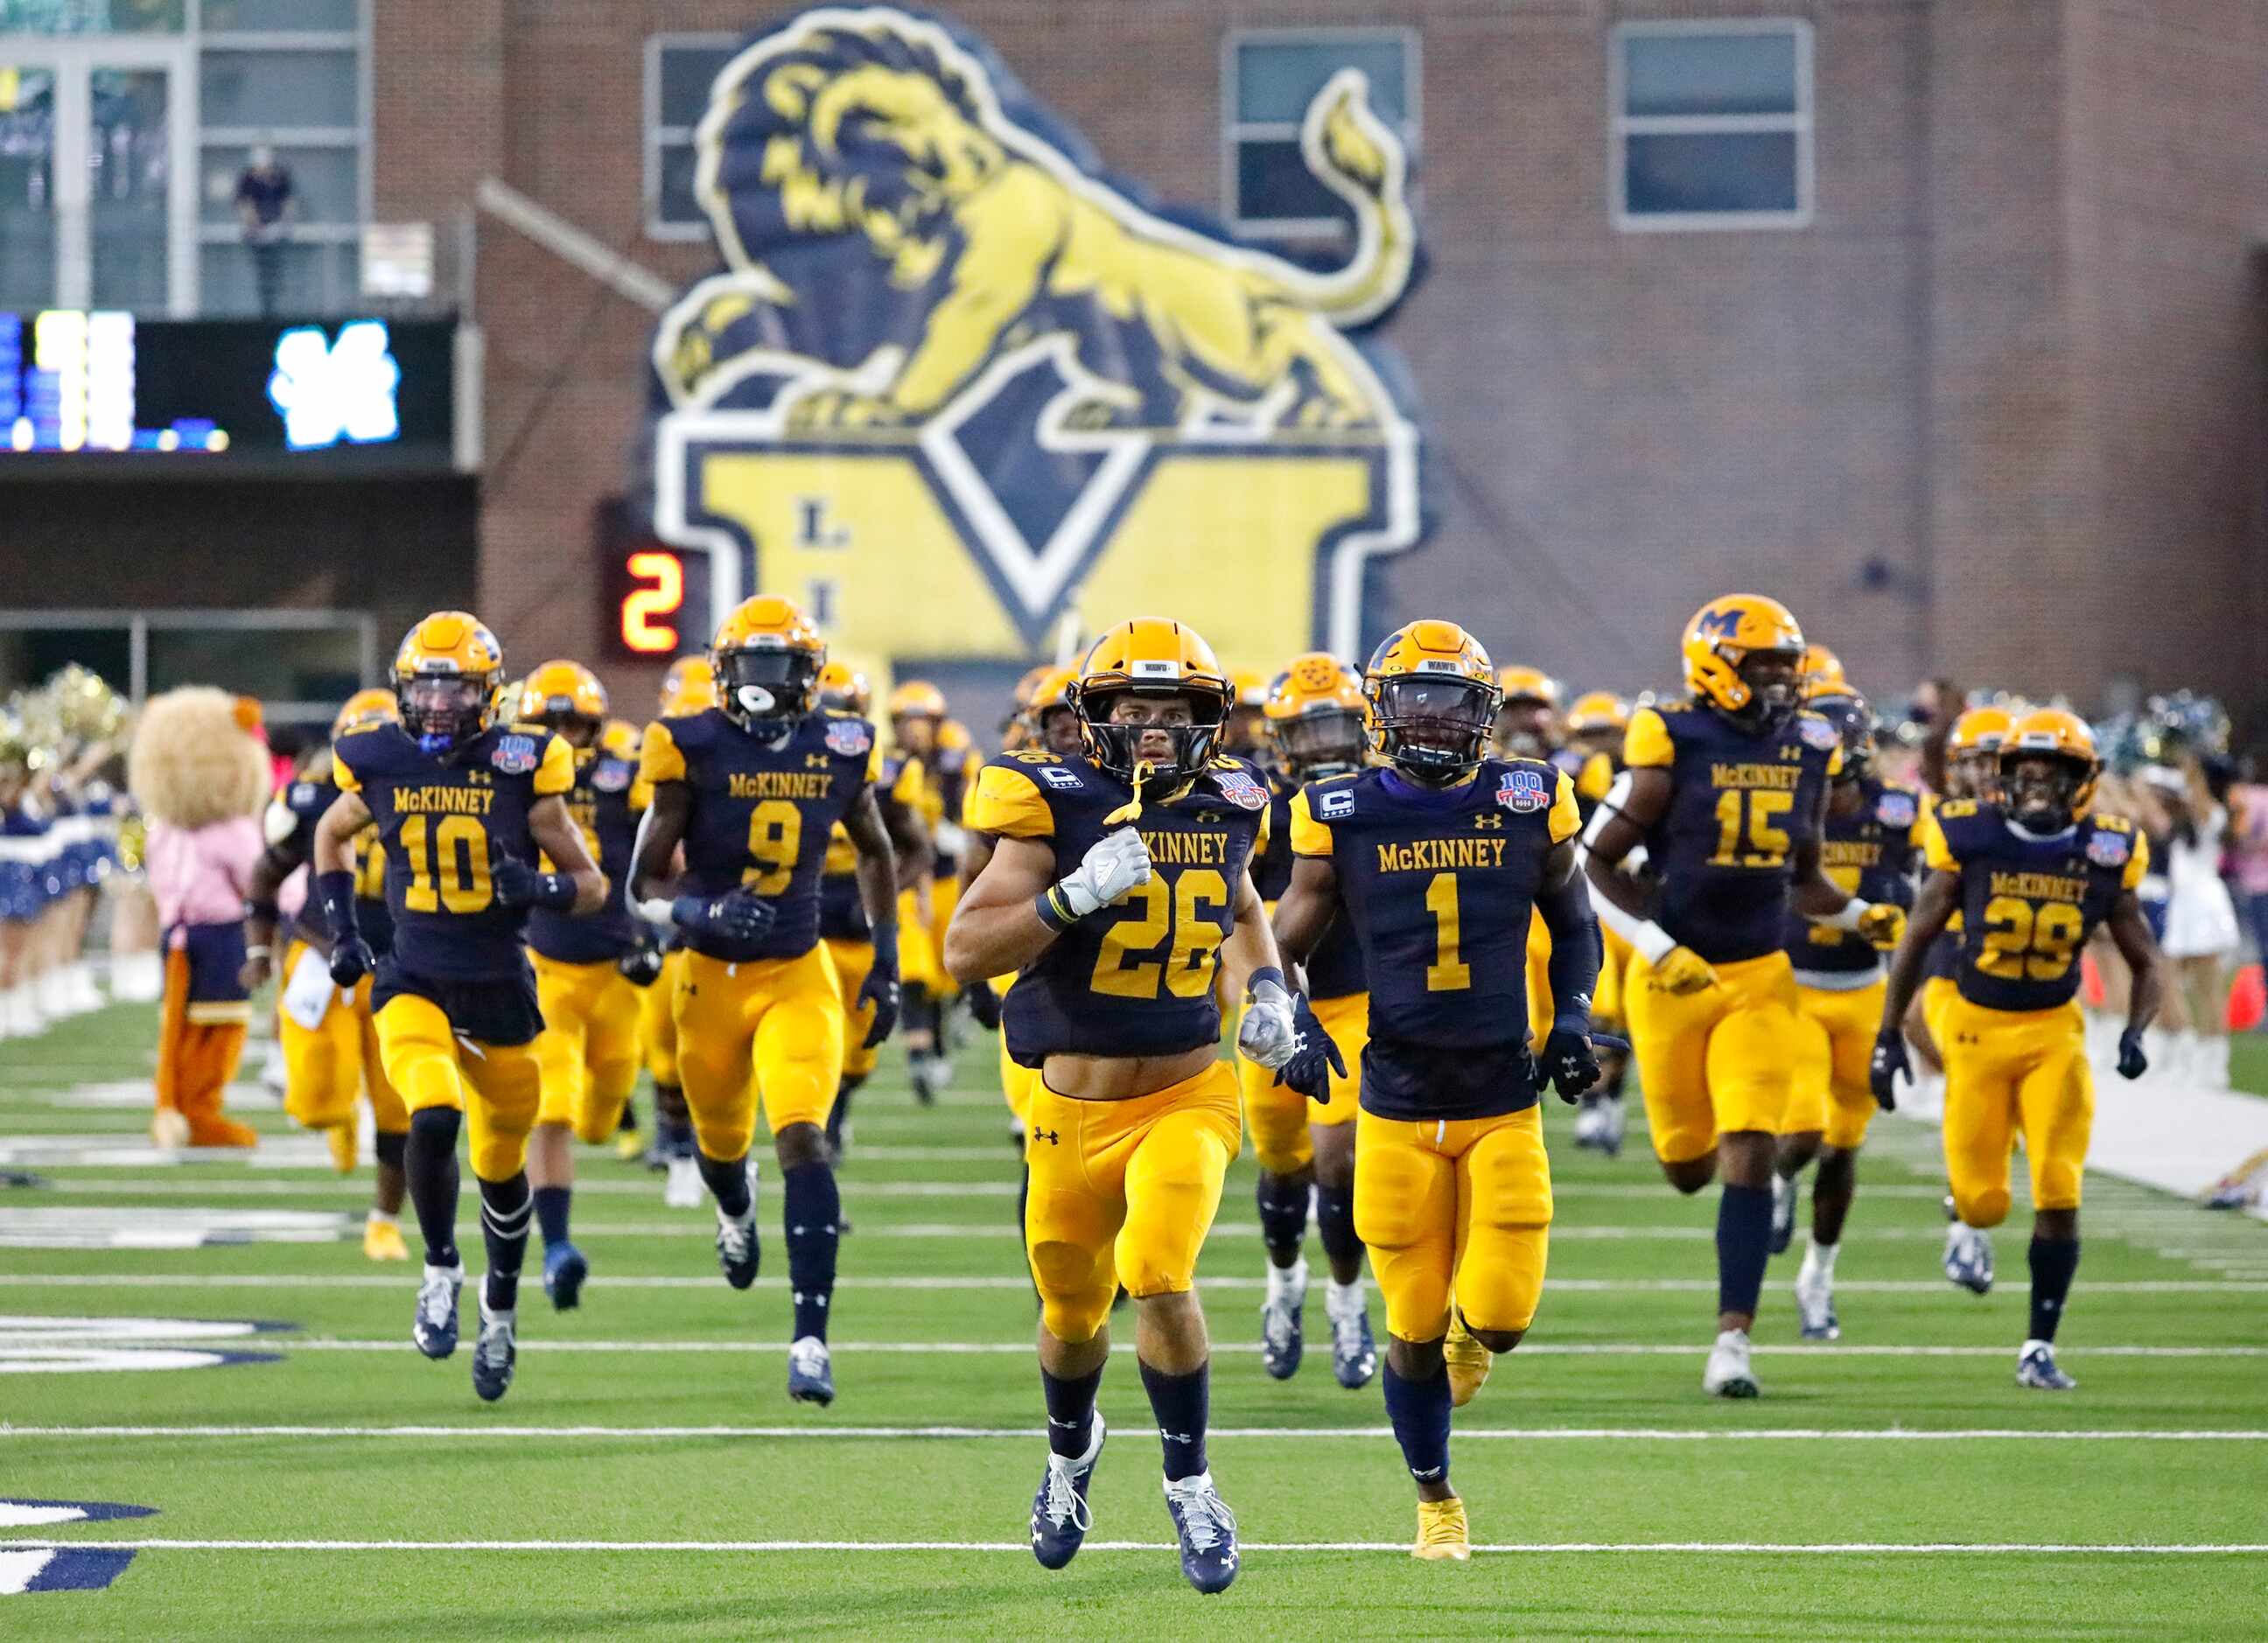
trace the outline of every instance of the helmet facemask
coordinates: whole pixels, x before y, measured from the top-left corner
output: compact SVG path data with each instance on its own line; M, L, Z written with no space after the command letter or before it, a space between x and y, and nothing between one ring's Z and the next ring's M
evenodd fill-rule
M2036 835L2060 832L2075 820L2081 792L2090 773L2088 767L2067 755L2040 750L2011 748L2004 751L2000 764L2000 785L2007 814L2018 825Z
M403 726L428 755L442 755L481 734L489 723L491 693L490 682L486 677L453 673L407 676L397 681L396 694Z
M1170 689L1144 689L1120 687L1100 695L1082 693L1079 709L1088 754L1100 767L1124 780L1134 781L1138 764L1148 764L1150 777L1167 778L1177 785L1199 774L1211 761L1223 729L1225 703L1209 694L1190 691L1177 685ZM1187 708L1192 721L1185 724L1115 722L1114 717L1122 701L1153 702L1167 711L1167 704L1179 703ZM1145 740L1161 733L1171 740L1171 754L1165 759L1142 750Z
M745 728L767 738L783 734L807 715L814 697L822 659L799 649L757 645L737 647L717 654L715 664L719 702L725 711Z
M1778 726L1792 717L1800 704L1802 690L1800 676L1802 652L1799 650L1757 650L1742 652L1734 666L1749 694L1749 703L1735 717L1744 722L1766 726Z
M1493 730L1497 704L1494 686L1455 674L1399 674L1375 683L1376 724L1381 749L1396 767L1415 778L1432 785L1445 785L1478 765Z
M1275 747L1287 768L1304 778L1322 778L1358 770L1369 741L1364 716L1346 708L1332 708L1277 722L1272 726Z

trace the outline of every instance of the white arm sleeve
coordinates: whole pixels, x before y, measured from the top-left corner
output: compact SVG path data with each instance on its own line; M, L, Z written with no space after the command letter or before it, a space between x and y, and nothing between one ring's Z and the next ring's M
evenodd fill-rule
M1629 942L1654 965L1677 943L1658 924L1622 909L1587 880L1585 884L1600 923ZM1628 770L1617 774L1606 796L1596 807L1583 834L1578 857L1587 860L1589 848L1610 816L1618 814L1635 782Z

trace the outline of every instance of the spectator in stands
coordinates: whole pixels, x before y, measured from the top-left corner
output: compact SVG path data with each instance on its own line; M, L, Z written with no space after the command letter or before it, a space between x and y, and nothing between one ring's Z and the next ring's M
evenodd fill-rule
M252 260L259 310L263 316L272 315L279 306L289 225L296 207L291 172L277 159L271 146L263 142L252 149L247 165L238 179L234 197L245 242Z
M2256 778L2232 786L2230 799L2232 816L2229 854L2231 874L2257 959L2268 965L2268 783L2257 779L2261 774L2256 755L2248 761L2248 775Z

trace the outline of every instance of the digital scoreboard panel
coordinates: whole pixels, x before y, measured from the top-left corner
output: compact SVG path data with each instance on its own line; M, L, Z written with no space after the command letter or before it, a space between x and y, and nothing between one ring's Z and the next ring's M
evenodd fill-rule
M239 467L249 458L289 469L448 468L454 453L454 320L348 318L303 320L162 320L104 311L49 310L0 313L0 463L146 456Z

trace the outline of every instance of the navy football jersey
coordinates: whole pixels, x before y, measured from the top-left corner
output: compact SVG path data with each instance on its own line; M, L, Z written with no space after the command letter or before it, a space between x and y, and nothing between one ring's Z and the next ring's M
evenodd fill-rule
M1241 885L1265 836L1268 794L1253 767L1241 760L1219 758L1177 799L1144 806L1138 826L1152 862L1152 878L1117 903L1073 924L1018 976L1003 1005L1003 1027L1009 1055L1020 1065L1038 1068L1051 1053L1118 1057L1171 1055L1219 1043L1221 1026L1214 990L1219 949L1231 932ZM1053 850L1057 878L1069 874L1108 830L1103 819L1130 800L1130 787L1086 759L1018 749L984 764L965 812L971 829L999 837L1046 841Z
M1916 788L1868 777L1858 783L1861 797L1857 809L1848 815L1836 815L1832 802L1822 826L1822 864L1826 876L1845 892L1867 901L1911 907L1926 801ZM1786 948L1798 973L1867 975L1881 968L1882 954L1865 936L1809 921L1791 910L1786 921Z
M526 929L527 946L547 959L565 963L593 963L618 959L637 945L638 926L626 903L638 813L644 807L644 792L633 762L596 747L575 750L574 783L565 796L569 813L582 836L585 849L608 879L608 896L600 910L585 917L539 908L531 913Z
M830 833L821 885L821 935L826 939L870 942L873 935L856 876L858 852L846 828L838 822ZM873 785L887 816L891 805L917 813L924 791L921 765L899 755L884 755Z
M306 773L288 785L276 800L291 815L291 830L280 846L284 854L312 869L315 829L338 795L328 758L311 764ZM383 956L392 949L392 924L384 890L385 860L375 827L367 827L352 840L359 930L375 954ZM327 951L331 937L319 899L310 894L302 903L292 933Z
M1372 770L1307 785L1292 800L1291 823L1296 854L1330 859L1338 877L1341 903L1360 947L1369 986L1371 1050L1365 1051L1361 1100L1366 1109L1392 1118L1493 1116L1533 1103L1536 1090L1528 1055L1527 957L1530 920L1550 851L1580 830L1572 779L1547 763L1490 757L1469 778L1445 790L1423 787L1388 770ZM1486 1065L1487 1074L1467 1088L1462 1070Z
M820 939L821 884L830 836L864 793L879 763L873 725L855 716L824 711L806 718L777 744L762 740L717 708L683 718L665 718L647 726L639 777L646 785L682 781L692 792L683 843L686 892L709 898L740 887L777 902L777 917L765 935L752 943L688 936L686 945L712 958L731 961L800 956Z
M1687 703L1640 709L1633 715L1625 740L1624 767L1667 769L1673 779L1670 806L1646 836L1648 870L1660 880L1653 917L1675 941L1713 962L1757 958L1782 948L1796 848L1815 837L1822 792L1830 775L1840 769L1840 740L1834 726L1822 716L1801 711L1778 726L1749 732L1711 708Z
M1314 999L1343 998L1366 991L1360 944L1343 902L1304 967L1307 995ZM1256 891L1270 910L1289 888L1294 861L1291 841L1291 805L1299 786L1280 772L1270 769L1263 772L1270 795L1269 829L1264 848L1252 871Z
M1955 976L1962 998L1975 1005L2013 1012L2058 1008L2074 997L2080 980L2080 953L2090 933L2107 918L2121 894L2134 890L2149 867L2148 844L2126 818L2090 814L2058 833L2041 839L2015 829L1998 806L1963 800L1939 804L1924 839L1927 866L1961 874L1962 932Z
M572 748L539 726L494 726L444 757L426 754L399 726L381 725L348 733L334 745L334 778L342 791L357 792L372 814L385 860L384 888L394 931L393 959L407 975L440 981L482 981L519 976L526 967L520 944L527 911L503 906L493 898L492 869L506 858L534 863L538 854L528 830L528 813L541 797L565 794L573 781Z

